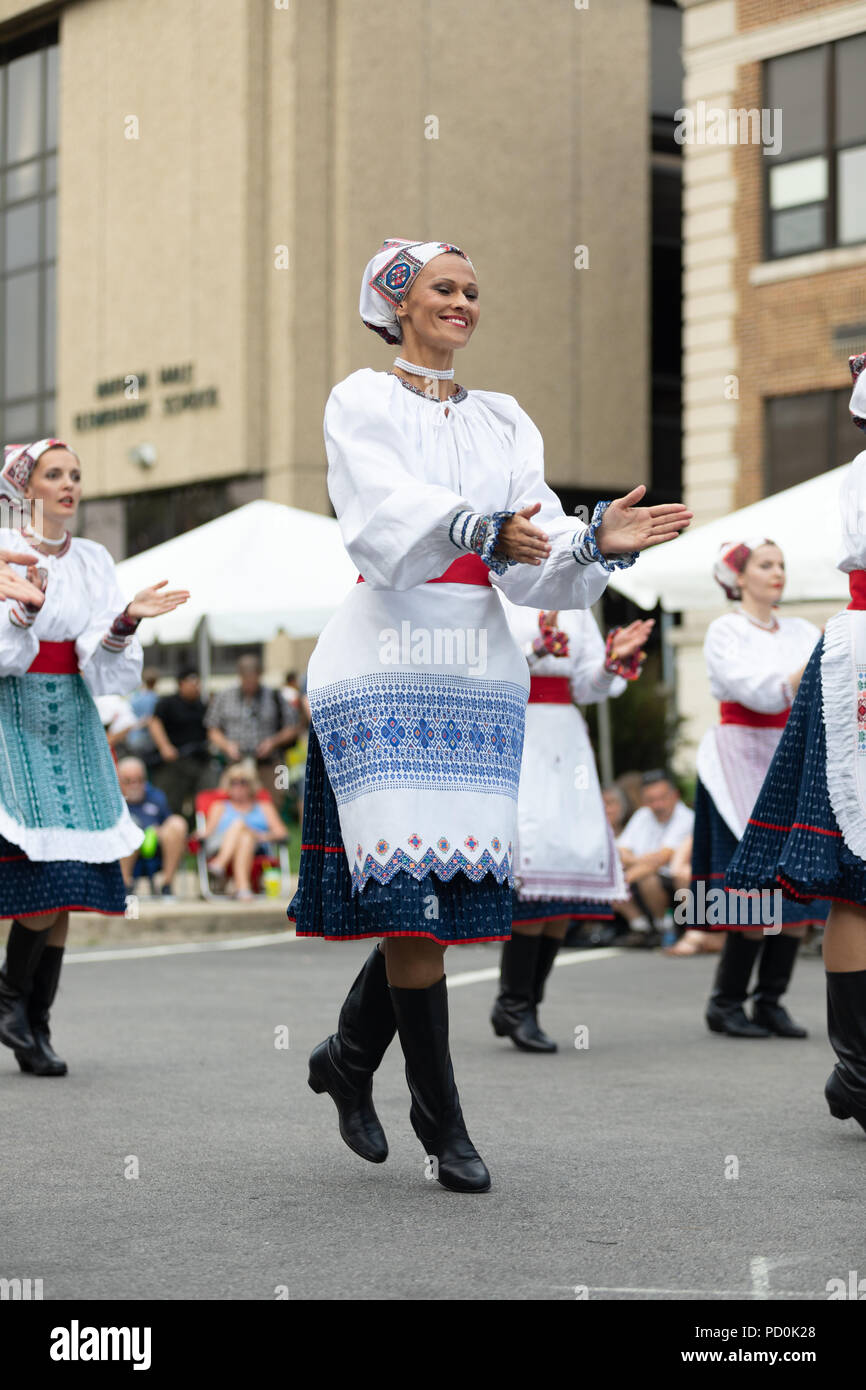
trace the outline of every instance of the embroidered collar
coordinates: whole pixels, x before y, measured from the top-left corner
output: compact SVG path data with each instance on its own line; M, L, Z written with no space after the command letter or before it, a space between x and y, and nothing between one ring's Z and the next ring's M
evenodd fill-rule
M442 401L437 397L432 397L423 390L406 381L394 372L386 373L395 378L407 390L435 404L449 404L458 403L468 397L468 390L458 384L455 392Z

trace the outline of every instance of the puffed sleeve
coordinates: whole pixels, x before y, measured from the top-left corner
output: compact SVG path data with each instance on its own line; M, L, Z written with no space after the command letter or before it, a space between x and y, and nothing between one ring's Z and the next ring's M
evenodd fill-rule
M588 526L565 514L559 500L544 479L543 441L540 432L527 414L509 397L499 397L497 401L510 403L513 429L513 462L507 509L510 514L539 501L542 507L531 523L548 534L552 554L539 566L517 564L491 579L514 602L521 605L537 605L546 609L586 609L604 593L612 569L633 563L633 556L609 560L601 556L594 544L595 525L600 515ZM493 393L486 393L488 400L494 401Z
M768 643L763 643L760 652L745 638L741 630L741 620L736 617L726 616L711 623L707 631L703 649L713 697L722 701L737 702L759 713L780 713L792 705L794 692L787 679L791 672L772 665L765 659L773 651Z
M380 588L406 589L440 576L462 552L448 531L457 513L472 515L471 502L448 488L413 476L407 440L393 421L379 392L365 388L358 372L331 390L325 412L324 429L328 466L328 488L347 551L366 581Z
M32 629L32 620L20 604L11 599L0 601L0 677L23 675L28 669L39 652L39 641Z
M587 609L570 615L569 649L572 660L572 668L570 676L572 698L579 704L597 703L608 698L615 698L622 694L627 684L624 678L605 670L605 644L594 617Z
M92 695L129 694L141 683L143 653L140 641L134 632L128 635L118 631L115 620L120 617L128 601L121 592L112 558L104 547L89 541L84 559L89 614L86 626L76 640L76 651L82 676Z
M31 628L38 611L14 599L0 599L0 677L21 675L26 672L39 652L39 640ZM16 550L21 548L20 533L9 528L0 528L0 549ZM23 579L25 571L22 566L14 572Z

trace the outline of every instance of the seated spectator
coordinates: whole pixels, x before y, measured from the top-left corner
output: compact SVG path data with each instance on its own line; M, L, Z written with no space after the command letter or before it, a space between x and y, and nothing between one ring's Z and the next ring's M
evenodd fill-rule
M706 953L713 954L722 951L724 932L705 931L694 928L687 928L674 945L663 948L663 954L674 957L686 957ZM670 874L675 890L692 890L691 868L692 848L692 837L690 834L675 851L670 864Z
M627 796L622 788L617 783L613 783L603 791L603 799L607 818L615 838L621 834L631 812Z
M232 764L247 759L256 763L259 776L272 795L276 792L274 769L283 760L286 748L296 742L301 728L300 707L287 706L280 692L261 684L261 663L255 655L240 657L237 664L238 684L218 692L211 700L205 722L212 747Z
M150 719L154 714L159 698L155 688L159 678L159 671L153 667L147 667L142 671L142 686L129 697L129 704L137 722L126 732L125 745L130 756L140 758L147 768L153 768L159 761L159 754L149 727Z
M132 818L143 831L155 830L162 871L161 893L165 897L173 897L173 879L186 847L188 827L183 817L172 813L164 793L149 783L144 763L136 757L125 757L118 763L118 774L121 790ZM127 889L131 889L135 879L146 872L145 862L139 850L119 860Z
M135 718L128 699L119 695L102 695L95 698L96 707L105 731L115 764L126 753L126 741L129 732L135 725Z
M642 775L643 806L635 811L617 842L630 894L626 902L615 904L616 909L628 920L631 931L621 944L639 946L655 946L660 938L660 925L665 914L674 905L674 886L671 876L671 864L675 851L692 832L694 813L684 804L672 779L665 771L658 770Z
M194 668L188 668L179 672L177 693L158 700L153 714L147 726L155 742L161 762L152 769L152 780L165 794L172 812L184 815L190 828L194 825L194 798L202 786L208 763L208 743L204 720L207 707L202 700L199 674Z
M238 764L226 770L219 787L227 793L227 798L214 800L209 809L206 822L204 847L208 860L208 869L217 880L234 879L236 900L247 900L253 897L251 886L251 870L256 854L268 854L270 844L287 840L288 832L271 800L257 800L260 785L257 777L248 765Z

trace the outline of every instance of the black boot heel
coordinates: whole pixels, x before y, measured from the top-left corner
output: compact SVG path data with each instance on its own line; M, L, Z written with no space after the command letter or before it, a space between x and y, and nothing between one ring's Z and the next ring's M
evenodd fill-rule
M834 1071L830 1076L825 1086L825 1095L831 1115L840 1120L845 1120L852 1117L852 1111Z

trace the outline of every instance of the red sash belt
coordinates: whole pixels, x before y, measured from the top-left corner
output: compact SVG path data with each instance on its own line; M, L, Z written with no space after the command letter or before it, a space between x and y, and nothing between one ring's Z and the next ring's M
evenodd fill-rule
M720 706L721 723L742 725L755 728L784 728L786 724L790 713L790 709L768 714L755 711L739 703L723 701Z
M451 564L442 576L424 582L427 583L460 583L474 585L490 586L490 571L481 559L475 553L462 555ZM364 582L364 577L359 575L357 583Z
M28 673L59 674L77 674L79 669L74 640L57 642L41 641L38 654L28 669Z
M571 693L569 678L562 676L531 676L528 703L573 704L573 699Z
M861 610L866 609L866 571L856 570L849 573L849 589L851 597L848 608L854 610Z

